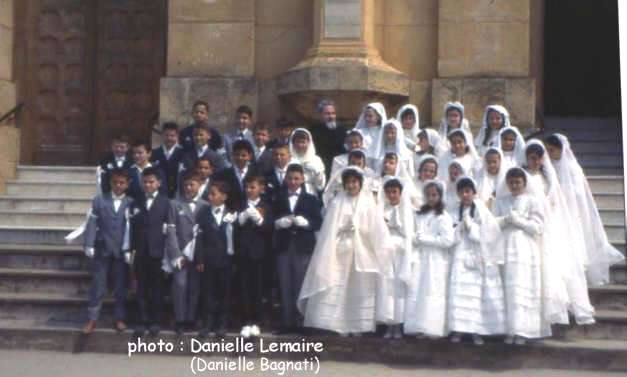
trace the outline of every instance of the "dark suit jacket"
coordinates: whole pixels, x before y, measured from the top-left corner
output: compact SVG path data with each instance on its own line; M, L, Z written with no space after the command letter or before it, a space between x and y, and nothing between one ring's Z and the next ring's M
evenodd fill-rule
M236 211L240 211L246 203L246 197L244 185L244 181L243 179L241 187L235 171L236 167L232 166L217 173L212 176L212 181L224 181L229 184L230 190L227 201L227 207L228 207ZM250 164L247 171L246 176L250 176L256 174L256 169L254 164Z
M106 193L110 192L110 172L118 167L115 162L115 158L112 152L109 152L99 163L101 170L101 192ZM128 153L123 164L121 168L130 172L130 168L134 163L130 153Z
M201 209L198 214L199 233L197 237L194 258L195 264L203 264L207 267L216 268L225 268L231 266L233 262L233 256L228 255L227 250L226 225L224 221L218 226L213 215L211 207L208 206ZM227 213L227 208L224 213Z
M214 169L214 173L222 170L226 168L227 164L225 160L221 155L214 151L210 148L207 148L202 156L207 156L212 163ZM182 162L183 164L184 170L193 169L196 163L200 158L197 153L193 148L192 150L185 152Z
M274 248L277 253L285 252L288 249L290 240L295 241L299 246L301 252L309 254L313 252L316 240L314 233L320 229L322 222L322 218L321 213L322 205L317 197L307 193L304 188L302 188L293 212L290 210L287 187L281 190L277 196L274 204L273 213L274 218L278 219L291 214L295 216L302 216L308 220L309 226L305 228L298 227L293 225L289 228L285 229L277 229L274 234Z
M131 210L132 249L136 251L136 257L149 256L155 258L163 258L166 242L166 229L168 223L170 223L170 201L163 193L159 193L154 200L149 210L146 207L146 198L143 196L136 200Z
M194 150L193 131L195 125L189 125L179 132L179 143L185 151L190 151ZM210 131L211 133L211 138L209 142L209 148L215 151L217 151L223 147L223 139L221 135L217 129L211 127Z
M272 149L266 146L266 147L262 153L255 161L255 165L259 174L265 175L269 171L273 169L273 162Z
M169 159L166 158L165 153L162 147L153 149L151 157L151 163L162 170L165 180L162 184L163 185L167 186L167 193L169 198L174 198L177 192L179 171L179 165L184 155L183 148L180 146L176 146Z
M264 176L266 181L266 185L265 190L263 197L266 201L270 203L273 207L277 196L280 191L285 188L284 182L279 182L278 177L275 175L274 167L266 172Z
M136 200L140 200L144 195L143 188L142 175L139 169L134 165L130 170L130 177L129 186L127 190L127 194ZM167 196L167 185L164 184L163 183L159 189L159 193ZM166 182L166 179L162 170L158 169L159 174L161 182Z
M97 196L93 199L92 204L91 214L88 219L84 234L84 248L94 248L96 254L105 257L113 256L117 258L122 257L122 253L127 250L122 250L123 242L127 220L126 215L133 203L133 199L127 196L123 199L117 212L115 212L111 193L105 193Z
M265 257L268 253L268 240L274 226L274 220L271 211L271 205L262 199L255 208L261 209L263 219L263 223L258 227L251 219L247 219L244 225L240 225L238 220L234 229L234 233L235 255L239 258L247 258L255 260L259 260Z
M328 129L325 124L320 122L309 128L315 143L317 155L323 160L327 174L328 175L331 170L332 162L334 157L345 152L344 144L344 140L348 130L344 125L338 123L336 129L332 130Z

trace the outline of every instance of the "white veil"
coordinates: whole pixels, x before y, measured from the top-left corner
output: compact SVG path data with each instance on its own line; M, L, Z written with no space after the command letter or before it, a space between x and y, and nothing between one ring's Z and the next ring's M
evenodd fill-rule
M415 151L417 144L418 140L417 136L420 131L419 113L418 109L415 105L411 104L404 105L397 111L396 118L402 125L402 116L406 111L410 111L414 114L415 120L414 125L411 130L407 130L407 133L403 127L404 139L406 145L410 150Z
M425 128L420 132L424 131L426 135L429 145L433 147L433 154L439 158L448 150L447 140L444 140L436 130L429 128Z
M354 128L361 131L364 137L363 144L364 149L368 150L368 156L371 157L373 153L371 149L375 143L378 139L378 136L381 132L384 126L387 121L387 116L385 108L383 104L378 102L373 102L364 107L356 124ZM381 117L381 125L374 136L368 131L368 127L366 125L365 116L365 112L367 108L371 108Z
M504 133L510 131L514 133L516 138L513 154L517 167L522 167L526 160L525 151L526 143L524 138L520 132L517 127L510 126L508 127L504 127L500 130L497 138L497 142L495 146L501 149L505 153L502 147L502 142L501 138ZM507 169L513 166L505 166L506 170Z
M500 184L505 179L506 169L502 164L503 160L503 154L499 147L489 147L484 155L484 159L488 152L495 151L500 157L501 165L497 174L496 177L490 175L487 169L487 165L484 160L483 166L482 166L477 173L477 182L478 186L477 191L477 196L483 200L487 204L491 198L496 197L496 192Z
M461 103L456 101L457 102L447 102L444 107L444 114L442 119L440 123L439 133L441 137L445 140L447 140L447 137L450 131L447 121L447 112L451 109L456 109L461 113L462 117L460 128L468 133L472 135L471 129L470 129L468 121L465 116L465 112L464 107ZM472 145L472 138L470 142Z
M479 131L478 135L475 139L475 145L478 151L487 151L487 147L496 145L496 143L492 144L490 142L491 140L488 140L488 144L484 146L484 140L486 136L486 133L490 132L490 128L488 120L488 116L491 111L499 113L503 119L502 127L499 130L503 128L510 127L510 117L509 113L506 108L500 105L488 105L485 109L483 117L483 121L482 126ZM490 135L490 139L496 137L498 140L499 135L497 131L496 135L492 134Z

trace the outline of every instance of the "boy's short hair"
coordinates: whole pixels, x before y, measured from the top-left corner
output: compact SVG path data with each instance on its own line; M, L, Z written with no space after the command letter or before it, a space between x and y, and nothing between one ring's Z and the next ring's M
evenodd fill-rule
M244 178L244 185L249 184L254 182L258 184L263 187L264 186L265 186L266 181L264 177L260 175L252 174L254 175L249 175Z
M199 166L199 163L202 162L208 162L211 167L213 168L216 166L214 166L212 161L208 156L204 155L203 155L196 161L195 166Z
M228 197L229 195L230 189L230 185L226 182L221 180L217 180L210 183L210 187L215 187L219 191L224 194Z
M246 140L241 139L234 142L232 147L232 151L234 152L244 150L248 152L251 156L254 156L254 150L250 142Z
M118 142L130 144L130 139L127 134L123 133L119 133L112 136L111 141L112 144Z
M153 176L159 181L161 181L161 176L159 173L159 168L151 166L144 169L142 173L142 177L149 176Z
M130 178L128 170L119 168L114 168L116 169L111 170L110 175L110 179L112 179L115 177L119 177L123 178L128 181Z
M253 134L259 131L265 131L269 132L270 131L270 127L269 126L266 122L260 121L259 121L255 123L253 127Z
M193 180L199 182L200 184L203 180L200 174L195 170L190 170L185 172L182 178L182 182Z
M151 153L152 149L152 144L150 143L146 140L138 140L133 143L133 148L144 147L145 150L149 153Z
M274 150L282 149L286 149L289 153L290 150L289 145L285 143L277 143L271 148Z
M295 128L295 126L294 122L291 121L284 117L280 117L277 121L276 120L275 127L279 129L288 128Z
M179 129L179 127L177 123L173 122L167 122L162 125L162 132L164 132L170 130L174 131L178 133Z
M296 163L292 163L290 164L289 164L286 171L286 175L287 175L292 172L297 172L304 176L304 169L302 165Z
M397 179L391 179L384 183L384 190L386 190L390 188L398 188L402 193L403 189L403 186L399 180Z
M209 135L211 135L211 129L208 122L206 121L203 121L199 122L194 125L194 129L206 131Z
M247 114L251 119L253 115L253 112L251 108L249 106L245 105L242 105L238 107L236 111L236 114Z
M194 102L192 106L192 109L194 109L198 106L204 106L206 109L208 113L209 110L209 105L206 101L200 100L198 100Z

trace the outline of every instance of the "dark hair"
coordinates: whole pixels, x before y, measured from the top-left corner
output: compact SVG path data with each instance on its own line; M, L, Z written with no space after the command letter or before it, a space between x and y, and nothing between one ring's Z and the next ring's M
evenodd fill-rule
M403 189L403 186L399 180L397 179L390 179L383 185L384 190L386 190L389 188L398 188L402 193Z
M210 187L215 187L222 193L228 196L229 196L230 188L231 190L230 186L227 182L220 180L215 180L217 181L213 181L210 183Z
M292 137L293 140L300 139L306 139L311 142L311 139L309 135L305 131L299 130L297 131L295 131Z
M112 179L115 177L121 177L128 181L130 177L129 174L128 170L119 168L114 168L110 173L110 179Z
M197 123L194 125L194 129L206 131L211 137L211 129L208 122L204 121L200 121L202 122Z
M295 124L291 121L284 117L280 117L277 121L276 120L275 127L280 129L287 128L295 128Z
M513 129L509 128L502 132L502 134L500 136L501 138L506 135L509 134L511 134L515 136L516 137L517 137L516 133Z
M345 137L346 138L354 136L355 136L359 137L363 142L363 136L361 132L354 130L348 131Z
M414 114L413 110L409 108L402 112L401 116L401 120L409 115L413 115L415 118L415 112Z
M133 148L144 147L147 152L150 153L152 152L152 148L151 143L145 140L139 140L133 143Z
M468 141L466 135L462 129L460 128L459 128L450 132L447 136L448 140L451 141L451 139L455 136L459 135L463 138L465 143L468 144Z
M438 193L440 198L437 204L433 208L427 204L422 205L418 213L421 214L425 214L432 210L434 210L437 215L441 215L444 211L445 206L443 202L443 187L434 182L431 182L424 186L423 192L426 192L427 189L431 187L435 187Z
M200 162L201 162L205 161L209 163L212 168L216 168L215 167L213 163L213 162L209 156L204 155L202 156L196 160L195 166L198 166Z
M428 132L424 129L418 133L418 139L423 138L427 140L428 143L429 141ZM429 143L429 147L427 151L424 153L433 154L434 154L435 150L434 146Z
M364 108L364 114L366 110L371 109L374 111L377 117L377 125L381 126L383 121L382 117L377 111L374 107L370 106L366 106L365 110Z
M194 102L192 106L192 109L194 109L198 106L204 106L206 109L208 113L209 110L209 104L206 102L202 100L198 100Z
M178 134L179 128L179 127L177 123L173 122L167 122L162 125L162 132L164 132L168 130L172 130L177 132Z
M562 142L557 135L553 134L544 139L545 143L545 144L554 146L559 148L560 150L563 149L563 144Z
M241 139L234 142L232 147L232 151L234 152L238 151L243 150L247 151L251 156L254 156L254 150L252 146L248 140L245 140Z
M273 150L282 149L287 149L289 152L289 145L285 143L276 143L272 148Z
M246 114L250 117L252 118L253 114L253 112L251 108L249 106L245 105L242 105L238 107L236 111L236 114Z
M365 161L366 157L365 153L361 150L353 150L348 153L348 159L350 162L350 159L354 157L358 157L364 159Z
M485 152L484 159L487 158L488 155L498 155L500 159L501 155L496 149L489 149Z
M396 153L392 152L387 152L384 156L384 160L389 159L396 159L394 160L398 161L398 155Z
M428 158L420 162L418 169L419 173L422 169L424 164L429 163L434 163L436 166L436 170L438 169L439 165L436 159L434 158Z
M348 178L353 177L358 179L360 183L360 187L364 188L363 187L363 177L360 173L353 169L347 169L343 171L341 175L342 185L344 188L345 183Z
M302 165L294 163L290 164L289 164L286 171L286 175L292 172L297 172L304 176L304 169Z
M161 175L158 173L160 173L159 168L151 166L146 168L142 171L142 177L153 175L158 181L161 181Z
M119 142L126 143L128 144L130 139L129 138L127 134L123 133L119 133L114 135L113 135L111 139L111 143Z
M525 155L528 156L531 154L535 154L539 156L540 157L544 156L544 150L541 145L535 144L531 144L529 145L528 145L525 151Z
M518 167L513 167L508 170L506 174L506 181L512 178L522 178L526 186L527 182L527 178L525 173L523 169Z
M265 186L266 181L264 177L260 175L254 174L250 175L247 175L244 179L244 184L249 184L255 182L261 186Z
M253 133L255 133L259 131L268 131L268 133L270 129L268 124L267 123L262 121L259 121L255 123L253 127Z
M457 192L465 188L471 188L476 195L476 188L473 182L470 178L466 177L463 178L459 179L456 184L456 188ZM474 202L474 200L470 208L470 218L474 217L476 206ZM463 207L464 206L460 205L459 210L459 221L463 220L462 219L463 211Z
M184 172L181 183L189 180L194 180L200 182L204 181L203 180L201 176L197 171L193 170L189 170L189 171Z
M482 142L483 147L484 146L488 146L487 145L491 137L492 131L493 131L489 124L486 124L486 131L484 139ZM499 114L502 119L501 124L502 125L498 128L500 129L504 126L505 118L501 113L493 109L489 109L486 115L486 123L490 123L488 121L490 113L495 113Z

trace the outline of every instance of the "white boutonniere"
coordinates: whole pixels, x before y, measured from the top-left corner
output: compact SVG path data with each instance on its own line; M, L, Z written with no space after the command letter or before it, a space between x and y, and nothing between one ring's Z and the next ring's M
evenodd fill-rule
M185 214L186 213L182 210L179 210L178 215L181 216Z
M138 214L139 214L140 210L138 207L135 207L133 211L132 217L133 216L134 216Z
M108 163L107 165L107 169L113 169L113 164L112 163Z
M275 186L271 183L269 183L267 184L268 188L272 188Z

